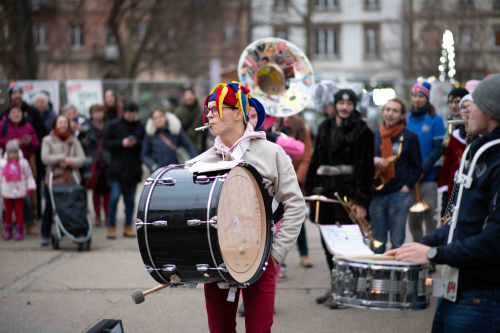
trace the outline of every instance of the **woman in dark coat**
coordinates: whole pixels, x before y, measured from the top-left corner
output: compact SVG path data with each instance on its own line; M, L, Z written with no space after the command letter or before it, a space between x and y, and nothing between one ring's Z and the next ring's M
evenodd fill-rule
M141 160L152 172L159 167L166 166L170 164L176 164L184 162L178 160L176 152L179 147L183 147L188 151L190 158L196 157L198 153L192 142L182 128L180 121L176 116L169 112L165 113L159 109L154 109L146 125L146 135L143 143L141 155Z
M95 221L96 226L101 226L101 204L104 210L106 223L107 226L109 209L110 193L110 185L107 173L107 167L109 167L110 160L109 153L102 143L105 124L105 106L96 104L90 107L90 112L91 118L82 125L82 130L78 137L84 149L86 157L86 162L83 168L82 176L84 185L87 180L92 179L92 166L95 161L96 163L97 186L93 189L93 203L96 216Z

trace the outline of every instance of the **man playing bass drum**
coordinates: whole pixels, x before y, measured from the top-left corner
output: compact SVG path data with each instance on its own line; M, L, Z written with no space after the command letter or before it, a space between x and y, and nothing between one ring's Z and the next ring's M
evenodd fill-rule
M500 142L481 152L477 152L491 141L500 139L500 75L491 75L480 84L472 94L474 101L470 106L471 112L468 127L468 134L483 135L471 143L470 148L472 159L467 160L470 166L476 154L479 154L471 179L465 178L471 181L469 188L463 187L461 201L457 202L458 212L455 228L449 243L450 222L423 238L420 243L408 243L397 249L389 251L385 255L395 255L396 260L425 264L429 263L444 264L459 270L457 282L450 280L443 292L447 295L457 296L455 302L443 298L439 299L432 327L432 333L445 332L500 332L500 148ZM461 158L467 158L470 154L464 154ZM469 173L468 166L463 173Z
M282 262L297 240L302 223L305 218L305 203L299 187L292 163L281 147L267 140L265 132L255 132L248 119L250 107L254 107L258 114L257 130L261 125L265 116L264 109L260 102L249 94L249 89L236 82L217 85L207 97L204 104L205 117L208 121L211 134L216 136L214 147L192 160L208 163L216 163L223 160L230 160L243 151L241 158L254 166L268 184L268 189L285 208L279 232L275 237L267 268L258 281L243 290L243 296L245 311L245 324L247 332L271 332L275 295L275 267ZM229 289L220 289L216 283L209 283L204 285L207 312L210 332L225 333L236 332L236 316L240 289L236 293L235 302L227 301ZM246 145L248 139L250 144Z
M306 177L305 186L305 196L314 194L316 188L322 188L321 194L329 198L336 199L334 194L338 192L341 197L348 196L352 201L354 210L358 217L362 219L367 217L367 213L373 194L374 162L374 137L372 132L361 118L360 113L355 109L357 101L354 91L347 89L341 89L334 95L335 117L327 119L319 126L313 153ZM353 224L342 205L330 203L321 203L318 223L323 224L334 224L338 222L342 224ZM319 166L330 166L353 170L352 172L331 176L317 175ZM322 242L330 272L333 268L332 255L328 250L322 238ZM315 300L319 303L326 302L331 292L319 297ZM311 205L311 216L315 216L315 206ZM333 302L331 307L336 307Z

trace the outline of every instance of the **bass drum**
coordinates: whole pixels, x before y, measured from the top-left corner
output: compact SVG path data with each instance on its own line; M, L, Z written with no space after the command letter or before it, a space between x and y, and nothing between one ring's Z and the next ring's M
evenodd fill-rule
M139 203L136 222L139 247L146 269L157 282L166 285L219 282L225 282L243 287L256 282L266 268L271 251L272 241L272 216L270 196L263 185L263 179L254 167L244 162L233 168L201 174L193 174L182 165L171 166L158 169L146 181Z

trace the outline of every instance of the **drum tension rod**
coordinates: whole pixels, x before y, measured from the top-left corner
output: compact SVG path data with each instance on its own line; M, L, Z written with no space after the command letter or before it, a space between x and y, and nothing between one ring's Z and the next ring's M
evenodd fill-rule
M206 264L197 264L196 267L199 272L206 272L209 270L219 270L227 273L228 272L227 268L226 268L224 263L219 266L220 267L212 268L208 266L210 265Z
M167 264L162 267L164 268L154 268L148 265L145 265L146 271L149 271L147 272L151 273L154 271L174 272L177 268L176 265L171 264Z
M135 225L137 226L148 225L152 225L156 227L163 227L167 226L167 223L169 223L165 220L160 220L149 223L141 221L143 220L137 219Z
M193 219L187 220L187 226L198 226L202 224L207 224L216 225L217 223L217 216L215 216L211 218L210 221L202 221L198 219Z

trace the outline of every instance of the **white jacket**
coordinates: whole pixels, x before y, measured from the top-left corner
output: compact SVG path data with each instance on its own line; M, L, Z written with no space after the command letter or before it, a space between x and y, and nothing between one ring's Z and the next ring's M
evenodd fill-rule
M3 157L0 161L0 170L1 174L0 181L0 192L2 197L11 199L24 198L27 194L27 190L36 190L36 183L33 176L29 162L24 158L21 150L19 150L19 162L21 169L22 179L18 181L9 181L8 183L3 175L3 170L7 163L7 153L4 153Z

